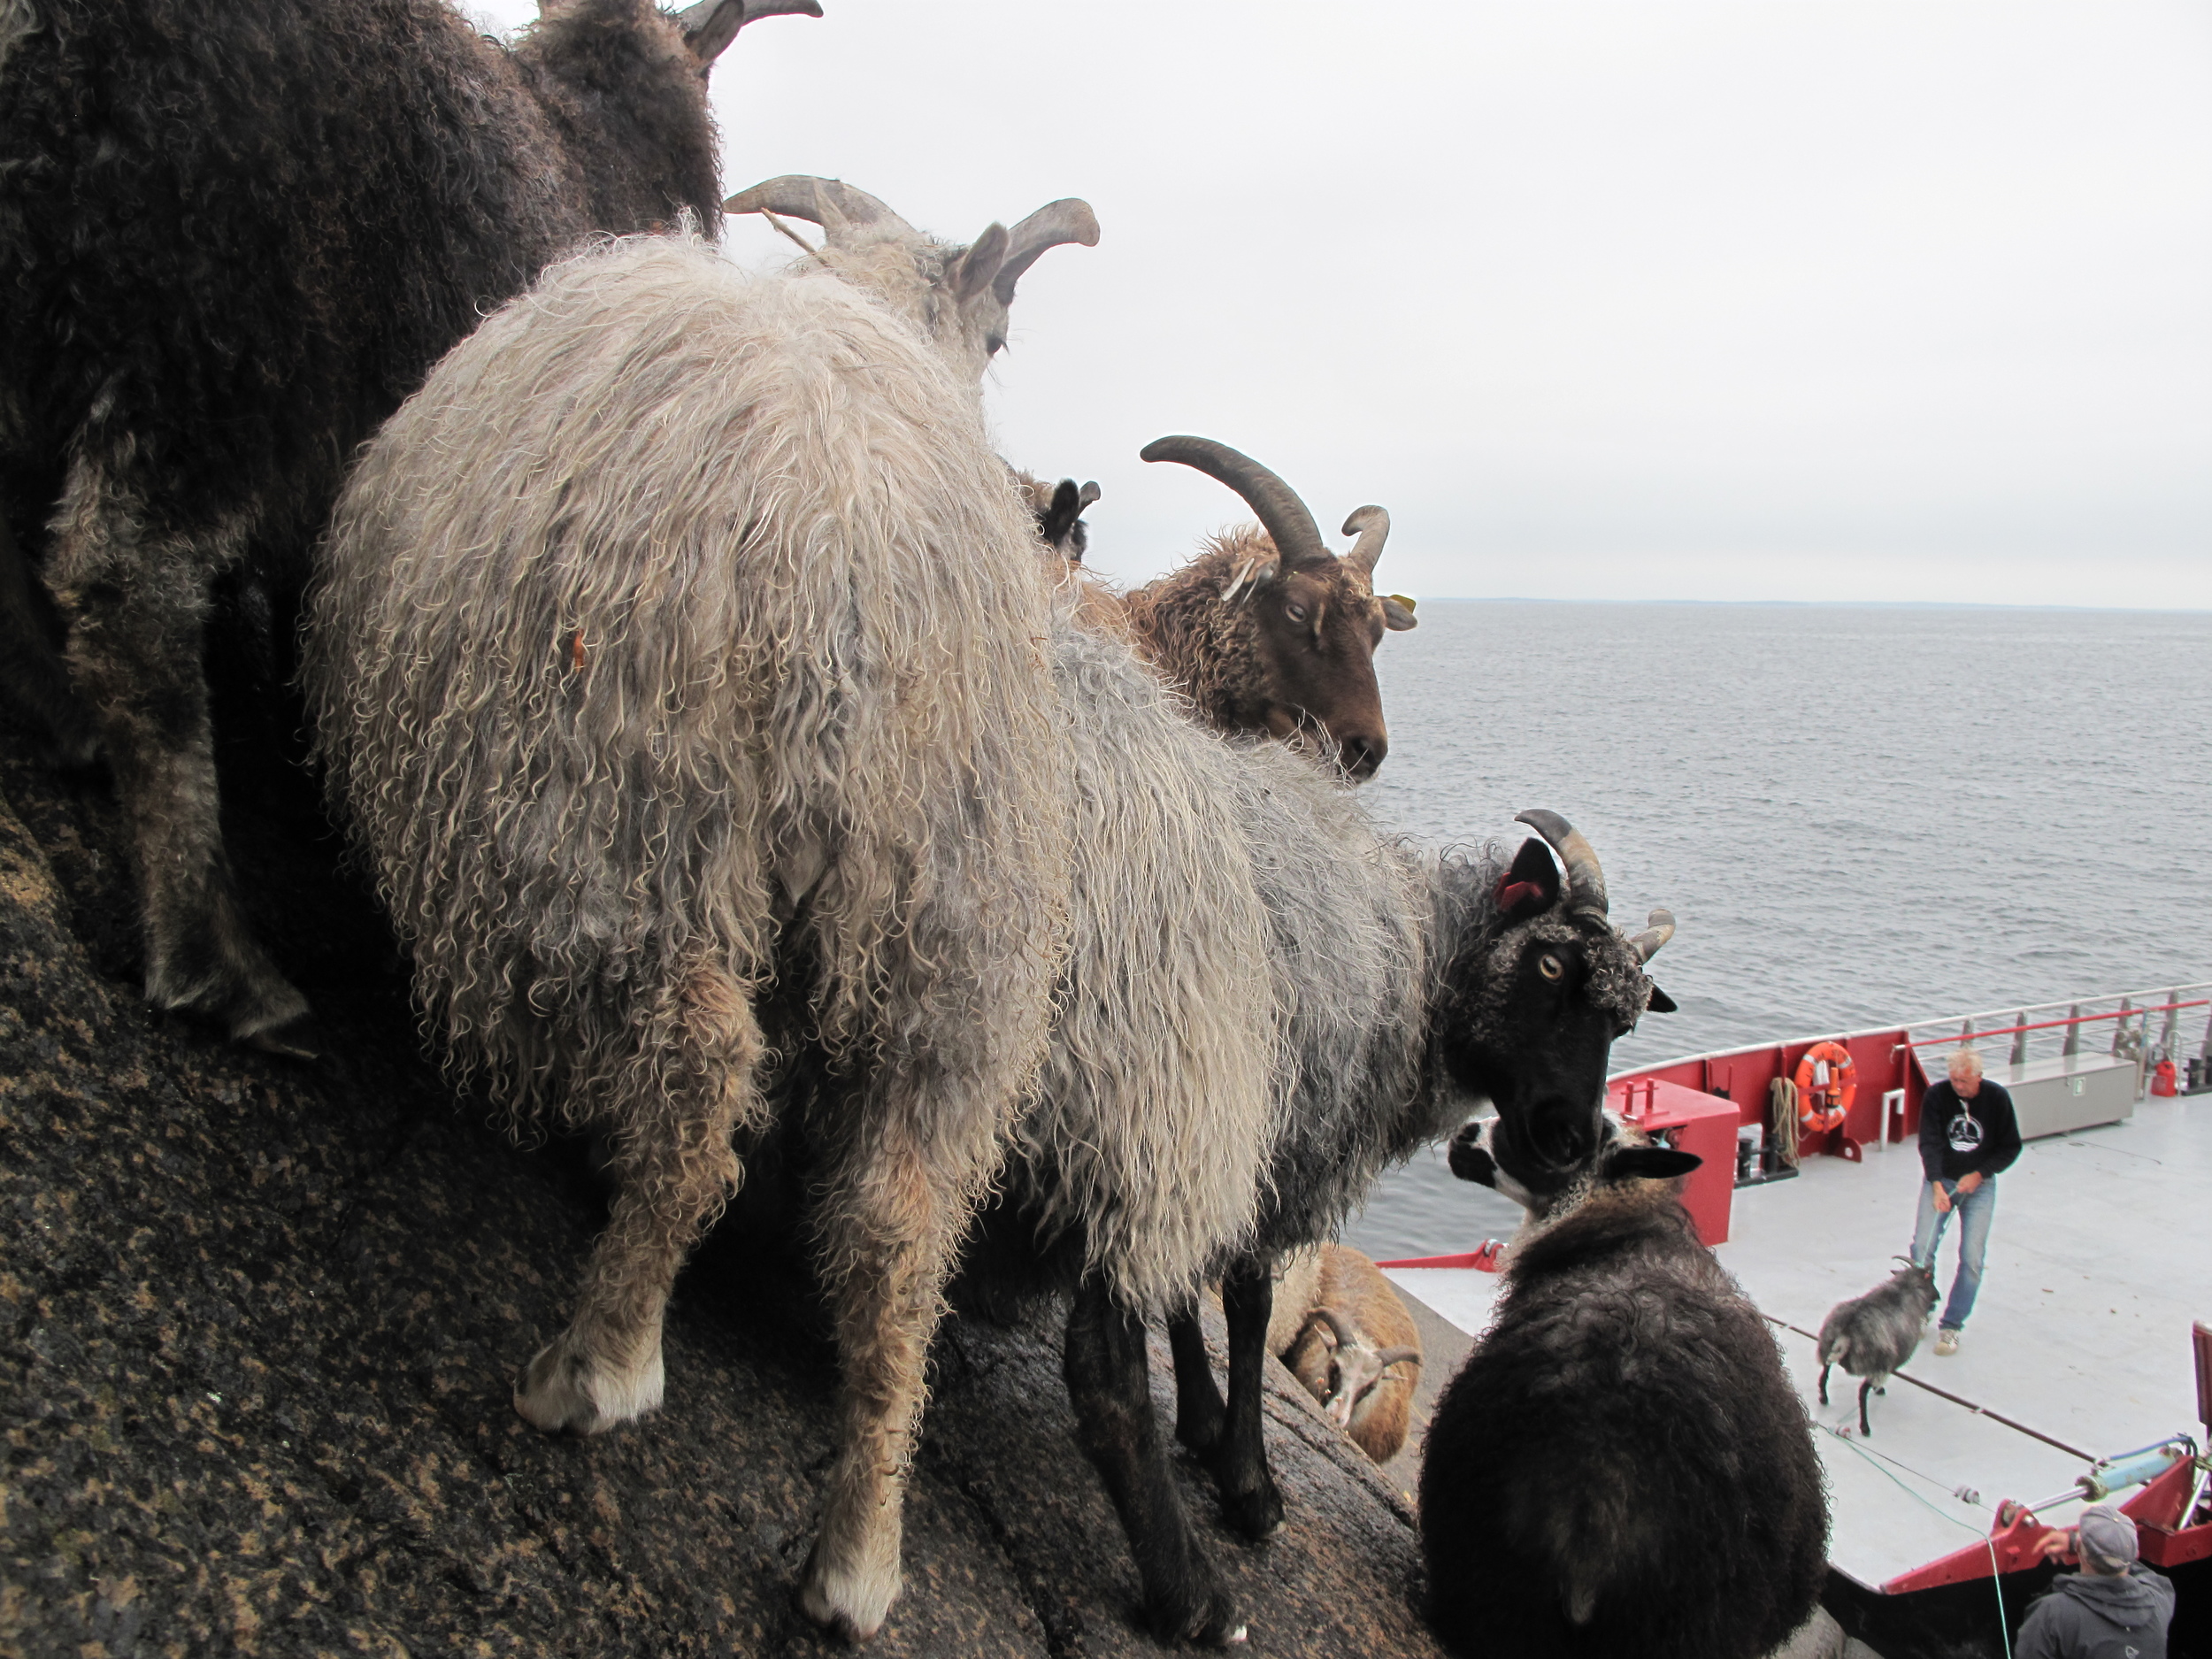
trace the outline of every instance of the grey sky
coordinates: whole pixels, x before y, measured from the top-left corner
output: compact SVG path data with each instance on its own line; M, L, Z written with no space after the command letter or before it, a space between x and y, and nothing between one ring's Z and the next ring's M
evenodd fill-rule
M1151 436L1188 429L1243 447L1286 474L1331 532L1353 505L1380 501L1396 521L1379 583L1421 595L1943 600L2212 606L2212 9L2200 4L1814 0L1331 4L1254 0L1082 5L1048 0L823 0L826 16L749 27L713 77L730 188L787 171L844 176L932 231L960 240L1064 194L1087 197L1103 226L1100 247L1053 252L1026 278L989 403L1006 454L1036 472L1099 479L1093 561L1134 579L1181 561L1200 533L1242 514L1210 480L1134 459ZM791 250L757 225L735 223L726 243L747 265L778 264ZM527 0L480 8L501 26L529 15Z

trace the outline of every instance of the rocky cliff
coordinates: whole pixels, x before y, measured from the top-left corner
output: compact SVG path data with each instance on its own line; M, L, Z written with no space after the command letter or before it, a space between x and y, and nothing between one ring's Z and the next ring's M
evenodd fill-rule
M399 964L374 910L340 872L335 845L296 772L226 757L227 827L266 938L327 1024L331 1057L310 1065L257 1056L141 1006L129 875L113 802L97 779L60 780L0 731L0 1652L8 1655L828 1654L792 1597L828 1461L834 1359L794 1251L725 1228L681 1278L667 1326L668 1402L658 1414L594 1441L549 1440L526 1428L508 1403L511 1374L561 1319L604 1202L573 1148L512 1146L419 1056ZM905 1590L872 1655L1118 1655L1155 1650L1131 1624L1138 1583L1102 1489L1072 1440L1053 1319L1010 1327L956 1319L936 1347L932 1407L909 1502ZM1269 1434L1291 1519L1266 1546L1243 1546L1214 1522L1210 1490L1186 1469L1185 1498L1245 1605L1256 1652L1425 1655L1417 1536L1402 1502L1287 1385L1271 1394ZM1156 1351L1156 1396L1168 1409L1164 1350Z

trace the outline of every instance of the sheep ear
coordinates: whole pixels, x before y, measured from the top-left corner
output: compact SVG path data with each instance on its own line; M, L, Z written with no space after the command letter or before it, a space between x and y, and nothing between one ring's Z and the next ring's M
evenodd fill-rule
M1663 1014L1668 1014L1678 1011L1678 1007L1672 998L1655 983L1650 983L1649 998L1647 1004L1647 1011Z
M989 288L1005 260L1009 245L1009 234L1003 225L994 222L961 257L952 278L952 288L958 303L964 306Z
M1609 1154L1604 1164L1604 1178L1610 1182L1633 1179L1668 1179L1686 1175L1701 1166L1702 1159L1695 1155L1664 1147L1626 1147Z
M1413 601L1402 595L1392 595L1384 597L1381 603L1386 627L1391 631L1408 631L1417 627L1417 622L1414 611Z
M1501 878L1494 893L1494 902L1508 919L1516 922L1549 909L1557 902L1562 889L1559 871L1546 843L1537 837L1525 840L1508 872Z
M1069 534L1089 500L1095 499L1095 492L1089 497L1083 496L1072 479L1064 479L1058 483L1049 505L1039 521L1040 538L1049 545L1056 545Z
M797 14L818 18L822 15L818 0L700 0L677 15L676 20L683 33L687 47L702 65L709 65L729 46L743 26L764 17Z

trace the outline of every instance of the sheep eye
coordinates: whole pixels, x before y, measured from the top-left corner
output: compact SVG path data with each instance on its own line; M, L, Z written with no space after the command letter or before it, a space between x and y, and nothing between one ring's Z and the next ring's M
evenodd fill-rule
M1564 965L1556 956L1548 953L1540 957L1539 969L1543 977L1548 980L1557 981L1563 978L1565 972Z
M1293 622L1302 624L1308 620L1310 613L1307 607L1294 602L1286 604L1286 614Z

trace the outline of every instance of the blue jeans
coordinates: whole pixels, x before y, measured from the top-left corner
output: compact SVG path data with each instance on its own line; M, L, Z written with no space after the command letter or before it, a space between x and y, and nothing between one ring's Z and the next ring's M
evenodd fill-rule
M1961 1217L1959 1265L1939 1324L1942 1329L1961 1330L1971 1312L1982 1279L1986 1242L1993 1214L1996 1194L1994 1179L1985 1177L1973 1191L1960 1194L1954 1181L1940 1183L1952 1198L1952 1210L1938 1212L1932 1201L1936 1183L1923 1181L1912 1254L1914 1263L1932 1268L1943 1234L1954 1213Z

